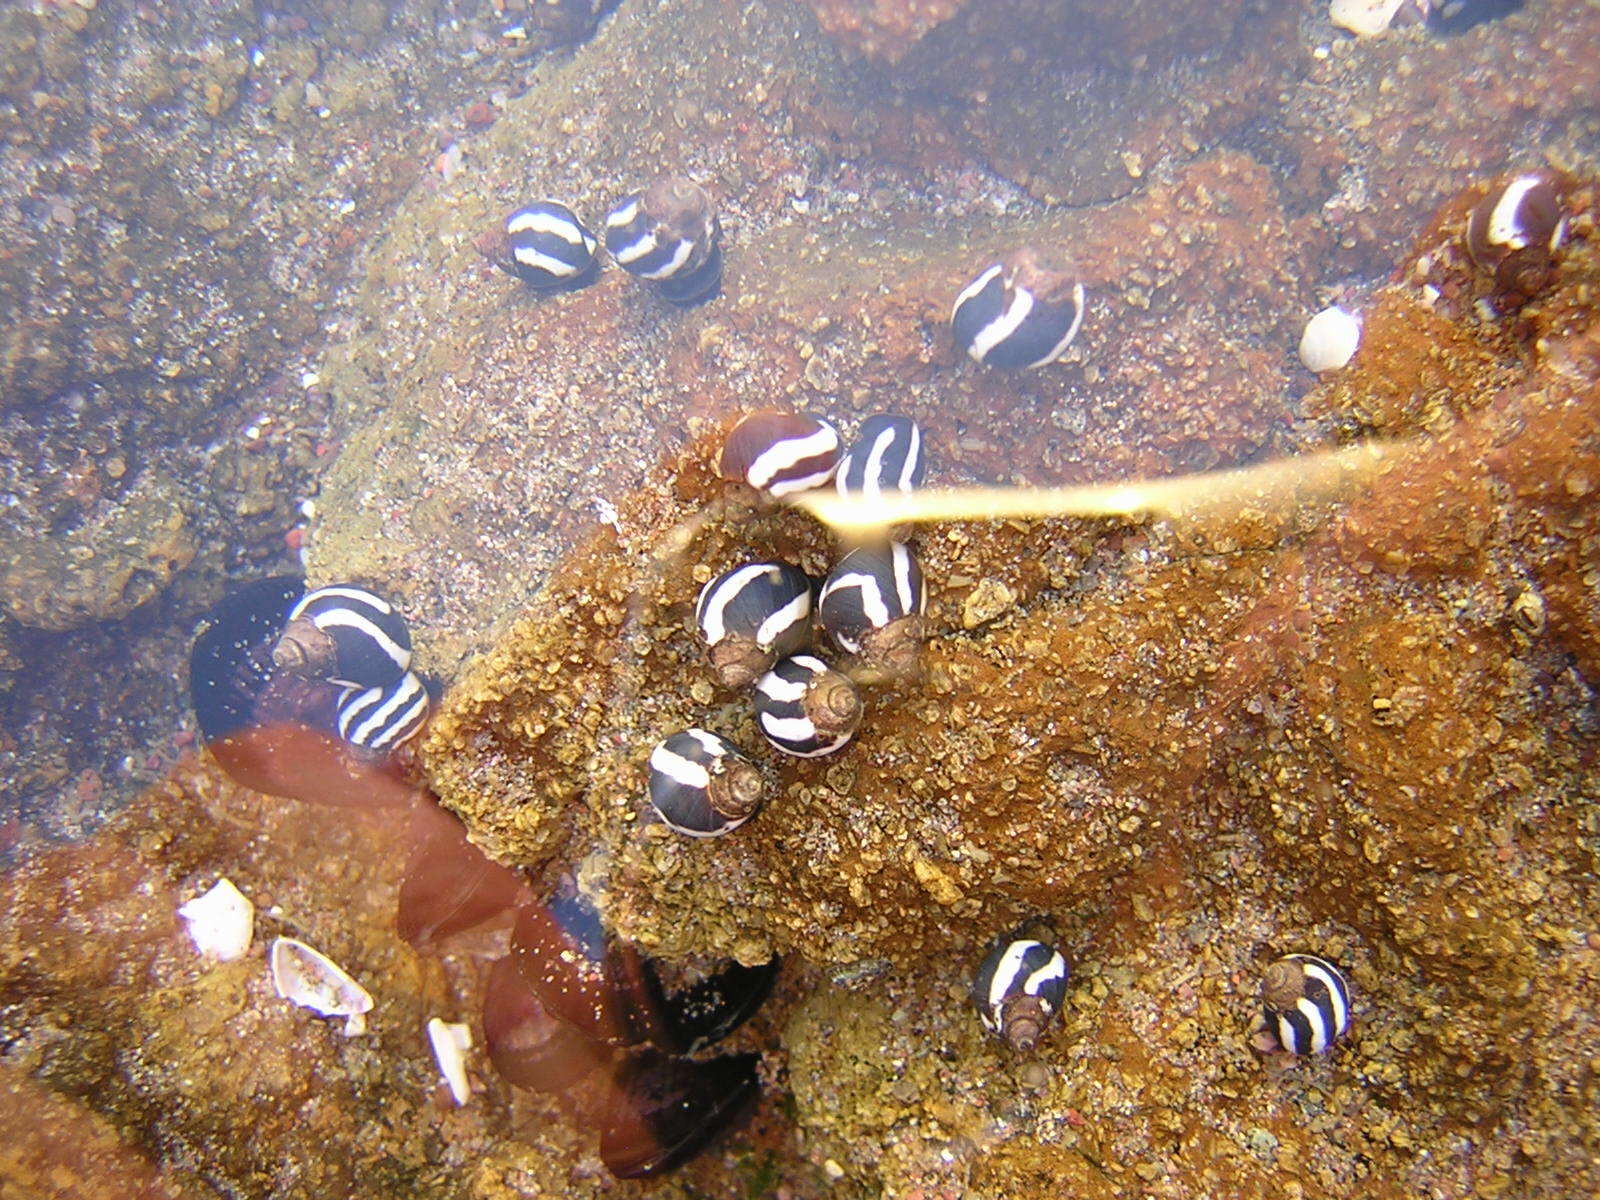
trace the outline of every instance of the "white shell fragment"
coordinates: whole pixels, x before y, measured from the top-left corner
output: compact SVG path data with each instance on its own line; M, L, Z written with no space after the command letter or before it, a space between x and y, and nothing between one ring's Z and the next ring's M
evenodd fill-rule
M1305 366L1313 372L1321 373L1342 368L1352 359L1360 342L1361 327L1357 317L1336 306L1331 306L1318 313L1308 321L1299 344L1299 355Z
M1332 24L1362 37L1378 36L1387 29L1406 0L1331 0L1329 12L1329 17Z
M341 968L319 952L297 939L279 937L273 941L270 952L270 968L275 989L279 996L324 1016L345 1016L344 1034L348 1037L363 1034L366 1029L365 1014L373 1008L373 997Z
M220 962L234 961L248 952L252 940L254 905L226 878L221 878L210 890L180 906L176 912L187 922L189 934L201 956Z
M464 1023L449 1023L437 1017L429 1019L426 1027L430 1042L442 1075L457 1106L467 1104L471 1093L466 1071L466 1053L472 1042L470 1026Z

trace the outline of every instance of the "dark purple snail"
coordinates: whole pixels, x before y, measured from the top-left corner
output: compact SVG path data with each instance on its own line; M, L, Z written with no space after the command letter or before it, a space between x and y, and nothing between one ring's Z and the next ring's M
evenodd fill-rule
M740 691L769 669L776 660L804 649L811 638L812 591L810 579L798 568L780 562L757 562L738 566L707 583L700 593L695 610L696 632L705 646L714 670L726 686Z
M597 241L567 206L554 201L539 201L508 214L502 229L478 239L477 249L496 266L530 284L535 290L547 292L576 289L592 282L598 274Z
M648 788L651 804L666 825L695 839L719 836L740 827L753 815L763 799L765 784L760 770L728 741L703 729L689 729L662 740L650 756Z
M864 708L858 691L848 678L811 655L798 655L781 661L757 682L753 694L757 723L770 743L784 753L800 757L819 757L835 752L849 742L860 722Z
M286 623L272 653L274 664L284 671L346 687L381 688L398 682L411 666L411 644L406 621L387 600L355 585L330 585L307 593L290 609Z
M1270 965L1263 977L1262 996L1263 1013L1257 1024L1257 1048L1267 1050L1282 1049L1294 1054L1324 1053L1347 1031L1350 1019L1349 989L1342 975L1333 964L1314 955L1299 953L1287 955Z
M879 414L868 418L840 463L834 480L839 495L874 498L886 492L908 493L921 486L926 476L927 467L921 431L916 421L906 416Z
M842 651L861 657L868 664L899 674L913 668L923 640L926 589L922 571L909 545L897 542L881 546L862 547L844 556L824 583L818 599L818 620Z
M657 177L647 187L622 199L608 214L605 221L605 246L617 264L632 274L657 285L664 299L679 305L692 305L713 297L720 286L722 267L719 224L712 199L702 187L685 177L667 174Z
M951 324L955 343L977 363L1006 368L1034 368L1053 361L1065 352L1080 328L1084 313L1084 288L1072 272L1046 265L1034 249L1024 248L989 266L960 292L952 309Z
M984 1026L1022 1052L1032 1049L1064 1000L1069 973L1065 958L1053 948L1035 940L1014 937L1000 940L981 964L972 986L972 996Z
M743 418L728 434L719 463L719 472L723 478L741 481L777 499L821 486L832 478L840 460L841 441L837 430L825 420L809 415L768 410L753 413Z
M1555 258L1564 242L1566 226L1559 183L1552 174L1542 171L1523 173L1494 188L1470 213L1464 242L1472 259L1481 269L1493 276L1500 288L1525 296L1537 294L1549 281Z
M335 713L336 728L340 739L362 750L373 752L387 752L415 737L425 727L431 701L426 688L415 673L407 671L399 680L385 687L348 690L338 703Z

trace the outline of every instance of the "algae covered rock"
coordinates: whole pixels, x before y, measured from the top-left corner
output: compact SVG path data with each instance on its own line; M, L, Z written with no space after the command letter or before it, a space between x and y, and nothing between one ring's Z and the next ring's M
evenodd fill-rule
M34 629L65 631L93 621L119 619L156 597L195 555L194 538L188 524L182 493L171 478L153 471L139 478L120 500L103 504L87 523L66 536L44 541L12 538L3 543L4 562L0 567L0 601L15 620Z

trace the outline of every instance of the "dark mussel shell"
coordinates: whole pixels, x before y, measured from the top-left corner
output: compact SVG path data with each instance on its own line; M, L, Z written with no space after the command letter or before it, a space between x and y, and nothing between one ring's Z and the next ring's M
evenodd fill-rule
M547 903L530 905L519 911L510 948L520 971L546 1011L595 1042L623 1046L654 1040L676 1049L661 1016L666 1004L653 968L632 946L608 939L595 909L573 889L567 888Z
M413 829L414 845L399 891L395 921L397 933L414 947L423 948L453 934L484 923L533 897L527 880L519 871L493 861L467 839L465 827L427 796L418 810Z
M664 1020L671 1030L673 1042L684 1047L683 1052L691 1054L722 1040L751 1017L772 992L779 972L780 958L750 968L734 962L708 978L683 989L668 992Z
M485 1049L494 1069L512 1085L559 1098L571 1112L592 1111L609 1091L604 1078L596 1073L611 1065L614 1052L589 1040L566 1023L549 1015L523 977L514 958L506 956L491 966L485 989L482 1018Z
M304 592L304 579L298 576L273 576L232 589L204 615L191 650L189 683L191 701L202 739L210 745L255 725L257 703L273 678L272 648L281 633L289 610Z
M600 1155L607 1169L620 1180L656 1176L684 1163L737 1123L759 1098L758 1054L724 1056L704 1062L675 1059L649 1052L627 1056L615 1075L613 1093L601 1124Z
M512 955L530 988L548 1013L594 1041L615 1046L632 1046L647 1042L667 1054L693 1053L722 1039L750 1017L771 992L779 969L779 959L752 968L731 964L692 985L670 991L663 986L655 965L633 946L607 937L597 912L576 891L566 889L547 904L532 904L519 910L512 940Z

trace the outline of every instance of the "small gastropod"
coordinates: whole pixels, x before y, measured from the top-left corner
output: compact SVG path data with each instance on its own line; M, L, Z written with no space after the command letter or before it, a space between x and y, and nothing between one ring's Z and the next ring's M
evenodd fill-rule
M851 739L860 722L863 708L859 693L848 677L829 668L821 659L808 655L797 655L779 662L756 683L753 696L758 725L770 743L781 752L799 757L821 757L843 748Z
M776 499L827 484L840 462L841 440L838 432L828 421L806 414L764 410L747 415L728 433L719 462L719 472L724 478L742 481Z
M841 496L858 496L876 498L886 492L909 493L922 485L926 476L927 466L921 429L914 419L902 415L877 414L864 421L857 437L839 464L835 479L836 489Z
M1032 939L1014 937L1000 941L982 963L973 982L972 996L984 1026L1022 1052L1031 1049L1062 1005L1070 973L1064 957L1053 947Z
M1032 368L1048 364L1064 353L1079 331L1084 317L1084 287L1073 272L1046 264L1038 252L1025 247L986 268L957 295L950 320L955 343L977 363L1006 368Z
M811 640L812 590L810 578L798 568L782 562L763 561L741 565L711 580L700 592L695 611L696 629L707 650L712 666L725 686L738 690L748 687L779 659L803 650Z
M702 187L686 177L668 174L657 177L643 190L630 194L612 208L605 219L605 241L608 252L623 269L658 286L664 299L676 304L692 305L712 297L720 286L722 270L719 223L712 198Z
M494 265L541 291L572 290L592 282L598 273L597 240L568 207L555 201L539 201L512 212L505 220L503 229L481 237L476 246Z
M303 596L289 611L285 627L271 653L277 668L305 677L319 679L341 686L366 689L386 687L397 682L410 668L412 653L408 628L403 617L391 603L367 589L345 584L321 587Z
M430 705L428 690L415 673L408 671L397 681L387 686L364 689L349 689L337 704L335 718L338 735L344 741L360 749L375 752L387 752L415 737L426 724Z
M652 806L668 826L685 835L698 838L715 837L730 832L746 822L760 805L765 783L759 769L726 739L703 729L688 729L665 739L654 748L649 761L649 793Z
M1348 986L1338 969L1325 959L1309 954L1297 953L1284 956L1270 965L1264 975L1261 990L1263 1012L1257 1023L1253 1044L1262 1051L1285 1050L1294 1054L1323 1053L1349 1029L1350 1005Z
M818 621L841 649L891 673L903 673L914 666L923 638L926 589L923 573L909 545L897 542L881 546L866 546L850 552L836 566L822 586L818 602Z
M1530 171L1495 187L1470 213L1464 242L1473 261L1492 276L1500 287L1523 296L1533 296L1548 283L1557 256L1566 238L1566 221L1558 180L1547 171Z

